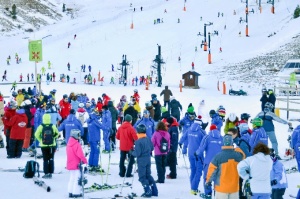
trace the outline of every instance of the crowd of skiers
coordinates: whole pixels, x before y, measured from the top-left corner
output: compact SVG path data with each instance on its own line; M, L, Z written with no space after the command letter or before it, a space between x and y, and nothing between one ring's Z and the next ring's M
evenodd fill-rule
M265 103L263 111L249 122L250 114L242 113L240 119L235 113L231 113L226 117L226 109L222 106L208 111L209 119L204 110L205 101L201 100L196 114L193 104L189 104L186 112L182 115L183 109L180 103L166 86L159 96L164 96L164 107L160 103L156 94L152 94L150 99L141 110L140 97L136 88L128 100L126 95L121 96L120 101L115 105L110 97L104 93L96 100L88 97L85 93L79 94L72 92L68 95L64 94L61 100L57 98L55 89L51 90L49 95L42 93L38 94L36 88L20 89L17 92L13 91L11 98L5 107L2 117L6 139L7 158L20 158L23 152L30 152L35 154L38 146L40 147L43 155L43 162L44 178L51 178L54 171L54 154L58 145L57 138L61 137L65 139L62 144L67 144L67 167L71 172L68 190L71 197L80 197L80 187L75 182L80 174L77 166L80 161L87 164L90 171L103 171L99 164L100 144L101 137L104 142L102 153L110 153L116 150L116 138L120 141L119 177L132 177L134 159L137 158L137 162L139 179L144 189L143 197L158 196L157 183L165 183L165 178L172 179L177 179L177 151L188 157L190 165L189 174L191 194L197 195L201 177L203 176L204 193L199 194L203 198L211 198L214 190L217 198L247 198L247 194L251 194L253 198L282 198L287 187L287 180L284 167L280 161L273 120L288 125L290 130L292 130L291 124L275 115L272 111L275 107L269 102ZM300 125L292 133L291 145L294 150L299 169L300 159ZM157 173L157 181L151 175L151 156L154 156ZM268 147L268 138L272 144L272 151ZM124 162L127 157L129 163L126 168ZM82 138L82 147L77 141ZM165 171L168 165L170 172ZM179 133L183 133L179 141ZM248 127L250 122L253 128ZM223 127L224 137L221 132ZM84 157L89 154L89 159ZM78 149L75 154L74 148ZM116 123L120 124L118 129ZM62 130L62 135L58 134ZM241 192L245 188L246 192Z

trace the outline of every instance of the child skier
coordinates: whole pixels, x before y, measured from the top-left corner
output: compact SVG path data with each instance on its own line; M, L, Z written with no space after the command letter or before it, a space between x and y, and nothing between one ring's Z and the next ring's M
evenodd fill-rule
M154 148L152 143L150 139L146 135L146 127L144 124L140 124L142 125L137 126L138 139L135 143L135 150L131 152L133 156L137 157L137 163L139 180L144 188L144 192L141 196L141 197L145 197L158 196L158 192L155 181L151 175L151 157L150 155Z
M69 198L77 198L82 197L81 191L85 191L80 189L81 188L78 182L78 180L80 177L80 171L78 167L81 161L85 164L87 164L87 160L84 156L84 155L83 151L79 142L80 136L81 131L76 129L75 129L71 131L71 136L69 139L66 150L67 152L67 168L70 172L70 177L68 185L68 188Z

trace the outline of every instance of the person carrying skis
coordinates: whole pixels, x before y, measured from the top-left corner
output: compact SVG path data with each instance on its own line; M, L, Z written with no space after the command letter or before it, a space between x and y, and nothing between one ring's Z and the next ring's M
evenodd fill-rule
M127 114L126 116L125 114L125 119L121 126L117 129L116 139L120 140L120 152L119 171L119 176L122 177L126 176L127 177L132 177L132 169L134 162L134 157L131 153L130 155L130 150L132 150L134 146L134 142L138 139L135 129L131 126L132 119L131 115ZM128 158L129 162L127 168L127 170L124 164L126 158Z
M137 163L139 180L144 188L144 192L141 196L141 197L145 197L158 196L158 190L155 182L151 174L151 155L150 155L154 148L152 143L150 139L146 135L146 128L144 124L142 124L137 127L138 138L139 139L135 141L135 150L131 152L133 156L137 157Z
M275 128L273 122L273 120L283 124L286 124L290 127L288 128L292 128L291 126L292 124L278 117L271 111L274 107L272 103L268 102L265 105L265 106L264 110L257 114L259 115L255 116L258 117L262 119L263 121L263 127L267 134L272 144L272 147L277 155L279 160L281 159L278 153L278 144L277 139L275 133Z
M80 186L78 181L80 178L81 174L79 169L78 166L82 161L84 163L82 164L87 164L87 160L84 155L83 151L79 142L81 132L78 130L73 129L75 130L72 130L70 136L71 136L66 148L67 154L67 165L66 167L68 171L69 169L70 175L70 176L68 184L68 188L69 198L76 198L83 197L81 193L85 190L81 190L81 186Z
M43 157L43 170L45 175L41 178L51 179L54 172L54 156L56 149L56 139L58 138L59 134L58 130L55 125L51 125L51 118L50 114L44 114L43 117L43 121L41 125L39 125L35 133L35 137L38 141L42 151Z

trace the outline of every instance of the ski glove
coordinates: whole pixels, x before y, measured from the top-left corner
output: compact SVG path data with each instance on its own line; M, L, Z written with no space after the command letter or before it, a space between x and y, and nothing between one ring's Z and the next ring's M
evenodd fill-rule
M271 181L271 186L273 186L277 184L277 180L275 179Z

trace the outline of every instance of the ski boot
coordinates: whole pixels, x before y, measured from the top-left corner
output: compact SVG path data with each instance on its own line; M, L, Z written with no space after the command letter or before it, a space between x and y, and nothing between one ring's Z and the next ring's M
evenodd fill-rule
M213 197L210 195L208 195L204 193L200 193L199 197L200 196L202 198L207 199L211 199Z
M152 195L153 196L158 196L158 190L156 184L155 183L151 185Z
M111 152L107 150L103 150L102 153L107 154L109 154Z
M143 185L144 189L144 193L140 196L146 198L150 198L152 196L152 192L149 186L150 185Z

